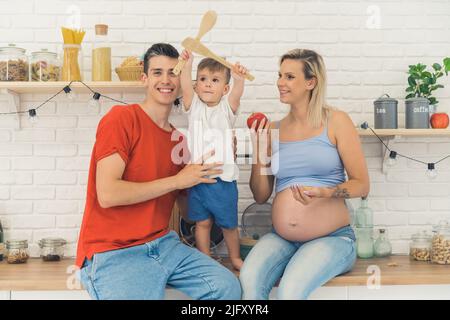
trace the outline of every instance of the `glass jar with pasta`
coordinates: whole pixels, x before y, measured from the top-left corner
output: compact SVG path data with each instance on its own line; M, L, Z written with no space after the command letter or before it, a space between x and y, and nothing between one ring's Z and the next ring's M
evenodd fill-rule
M44 81L42 82L51 81L58 81L60 74L60 64L56 53L50 52L46 49L42 49L41 51L32 52L30 62L30 75L31 81Z

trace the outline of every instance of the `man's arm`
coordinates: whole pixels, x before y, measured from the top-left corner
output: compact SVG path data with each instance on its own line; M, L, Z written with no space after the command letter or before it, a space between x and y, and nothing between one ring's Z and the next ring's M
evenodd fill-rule
M192 77L191 79L192 72L193 54L187 50L183 50L182 55L181 53L181 58L186 61L181 73L180 78L182 93L182 98L185 111L189 111L191 106L194 94L194 91L192 83Z
M200 183L216 183L215 179L204 178L205 176L221 174L222 170L214 169L222 164L217 163L209 164L188 164L176 175L148 182L132 182L123 180L122 178L125 168L125 163L118 153L115 153L102 159L97 163L96 184L96 189L99 203L102 208L107 208L117 206L130 205L147 201L159 197L175 190L187 188Z
M228 99L231 109L235 115L240 105L240 100L243 94L244 90L244 85L245 79L244 77L248 70L237 62L231 72L233 79L233 86L229 95Z

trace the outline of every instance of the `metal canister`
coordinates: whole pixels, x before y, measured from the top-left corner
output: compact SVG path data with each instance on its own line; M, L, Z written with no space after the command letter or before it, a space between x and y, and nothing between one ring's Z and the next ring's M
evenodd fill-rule
M398 119L397 110L398 102L395 98L390 98L388 94L384 94L376 100L374 102L374 111L375 129L398 129Z
M429 102L427 98L420 97L418 98L410 98L405 101L405 117L406 119L405 128L424 129L428 129L430 124L429 117Z

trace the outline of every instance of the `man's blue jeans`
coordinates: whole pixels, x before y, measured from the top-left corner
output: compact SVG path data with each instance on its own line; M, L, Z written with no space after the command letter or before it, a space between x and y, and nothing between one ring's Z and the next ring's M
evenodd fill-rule
M166 285L170 286L181 291L194 299L220 299L235 300L241 298L241 288L237 277L230 271L214 260L199 251L180 242L178 235L173 230L166 235L153 241L137 246L95 254L91 260L86 259L80 274L82 283L93 299L164 299Z
M356 246L354 233L350 225L337 230L329 235L306 242L292 242L284 239L274 232L264 235L250 252L246 258L240 273L240 279L243 292L243 299L265 300L269 298L269 294L276 282L282 276L278 289L278 298L283 300L296 299L306 299L312 291L324 284L337 275L350 271L356 260Z

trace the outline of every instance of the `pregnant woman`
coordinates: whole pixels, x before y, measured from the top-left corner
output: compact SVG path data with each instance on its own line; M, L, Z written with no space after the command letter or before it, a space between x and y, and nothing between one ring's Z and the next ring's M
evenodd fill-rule
M345 202L347 198L367 196L369 192L369 181L368 172L357 131L348 115L327 105L325 100L326 82L326 72L322 57L313 50L294 49L281 57L277 84L281 102L290 105L290 112L279 122L254 124L251 129L254 154L250 183L250 187L256 201L262 204L270 198L275 183L275 196L272 209L273 231L261 238L246 258L240 276L244 299L268 299L271 289L281 277L278 290L278 299L306 299L310 293L337 275L350 271L356 259L355 236L350 224L350 216Z

